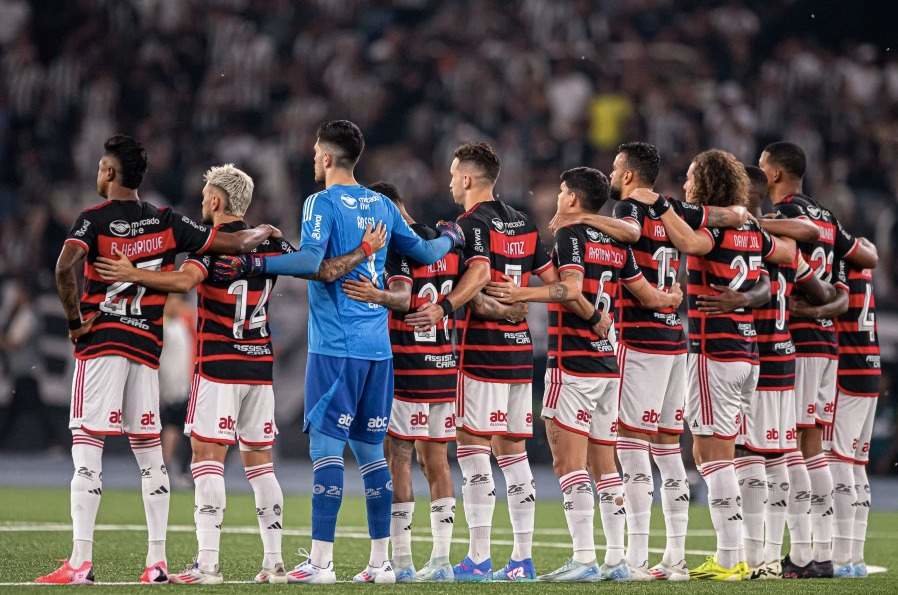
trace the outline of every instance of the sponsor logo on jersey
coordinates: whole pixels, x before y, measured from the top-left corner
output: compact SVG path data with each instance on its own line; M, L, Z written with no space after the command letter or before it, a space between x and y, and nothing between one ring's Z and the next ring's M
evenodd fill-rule
M874 369L880 369L881 365L881 355L867 355L865 359L867 366Z
M129 236L131 231L131 227L129 223L125 221L121 220L117 220L109 223L109 229L112 234L118 237L125 237Z
M346 194L342 194L340 198L342 203L348 208L352 209L356 209L358 206L358 201L356 198Z
M90 225L90 221L85 219L82 223L81 227L73 233L74 236L79 237L83 237L86 233Z
M143 330L149 330L149 326L146 321L146 319L141 319L129 317L121 317L118 321L124 324Z
M310 235L316 241L321 239L321 231L322 215L314 215L314 221L312 231Z
M496 229L496 230L500 232L504 232L505 228L505 223L500 219L496 217L491 220L491 222Z
M504 222L499 217L495 217L490 220L496 230L502 233L508 232L512 235L514 235L511 230L517 229L526 225L526 221L522 220L518 221Z
M235 350L251 356L265 356L272 355L272 352L269 346L261 345L252 345L232 344L232 346Z

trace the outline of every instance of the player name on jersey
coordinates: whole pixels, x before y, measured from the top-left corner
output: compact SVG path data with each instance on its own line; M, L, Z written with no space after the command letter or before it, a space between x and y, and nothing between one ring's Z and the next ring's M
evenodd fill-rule
M490 263L491 280L501 280L503 274L512 277L519 286L527 286L532 273L538 274L552 265L540 241L536 228L527 216L500 201L493 200L479 203L457 219L467 239L464 251L465 265L480 260ZM461 368L463 373L473 378L492 382L527 383L532 382L532 340L526 320L516 324L480 319L469 308L462 337L462 351Z
M838 317L835 323L839 340L838 386L840 391L853 395L878 397L880 388L881 365L876 318L876 308L871 271L854 268L840 261L837 285L847 287L849 295L849 306L847 311Z
M276 278L268 277L256 277L218 283L208 276L217 257L208 255L191 254L187 262L200 267L207 278L197 287L197 327L196 370L198 374L213 381L230 384L272 384L273 352L268 321L267 306ZM284 239L268 239L252 251L266 257L294 252L294 248ZM249 228L244 221L237 221L222 225L218 229L225 232L235 232Z
M455 400L457 379L457 357L453 341L456 322L453 317L447 317L441 322L425 331L417 331L403 320L404 315L391 312L389 324L393 356L395 397L400 400L432 402L450 402ZM411 284L410 312L427 303L441 303L452 290L460 274L460 260L458 252L453 251L431 265L419 265L393 251L389 253L386 266L387 284L398 278L403 278ZM438 233L430 227L420 224L413 224L412 229L427 241L438 237Z
M147 202L111 200L86 210L79 215L66 240L83 248L87 253L84 267L85 287L80 301L82 317L87 318L97 313L98 317L88 334L79 339L75 347L77 359L88 359L108 355L117 355L154 368L158 367L162 344L162 319L167 293L127 282L106 283L93 266L99 256L116 258L115 251L123 253L139 268L166 271L173 270L176 255L180 252L203 252L211 243L215 233L213 229L199 224L168 209L159 208Z
M552 258L560 273L566 270L577 270L583 273L582 293L589 302L609 313L613 312L615 298L618 294L618 283L636 280L642 275L637 266L631 250L590 226L579 224L561 229L557 232ZM553 303L548 308L549 315L548 326L549 333L548 368L558 368L571 375L617 377L619 370L613 346L607 339L600 339L592 330L588 322L561 304Z
M614 217L635 222L641 228L641 238L631 246L636 262L648 282L661 290L668 290L676 281L680 264L680 254L670 241L663 223L651 208L631 199L624 199L615 206ZM617 327L620 331L620 340L629 348L644 352L674 354L686 353L686 338L681 319L675 308L656 311L645 308L628 292L620 292ZM676 212L694 229L702 228L706 219L706 208L673 199L669 199Z
M714 294L711 284L729 287L736 291L747 291L756 284L762 273L767 273L762 268L762 260L770 255L775 247L771 238L754 223L750 221L738 229L704 228L715 245L706 256L688 256L689 347L690 353L701 353L714 360L758 362L758 352L755 329L751 309L746 308L722 315L711 315L701 312L697 307L697 296Z

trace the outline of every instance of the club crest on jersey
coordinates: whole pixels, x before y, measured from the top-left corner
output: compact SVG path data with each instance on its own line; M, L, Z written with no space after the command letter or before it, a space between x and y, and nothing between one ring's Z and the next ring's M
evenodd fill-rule
M109 229L112 234L118 237L126 237L130 235L131 227L129 223L123 220L117 220L109 223Z
M806 208L808 215L815 219L821 217L821 211L819 207L812 205L808 205Z
M350 195L344 194L341 197L341 201L347 208L354 209L358 207L358 200Z
M602 235L596 230L590 227L586 228L586 233L588 237L591 241L599 241Z
M495 217L491 219L491 222L496 229L496 230L500 232L504 232L505 228L505 223L500 219L496 217Z

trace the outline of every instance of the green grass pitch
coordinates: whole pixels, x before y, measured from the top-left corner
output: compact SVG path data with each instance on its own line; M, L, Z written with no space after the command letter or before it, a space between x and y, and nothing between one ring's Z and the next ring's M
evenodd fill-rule
M387 587L406 593L559 593L582 592L660 593L665 592L700 593L785 593L799 590L804 593L898 593L898 514L872 512L866 551L867 564L886 567L887 571L862 580L854 579L713 584L693 582L676 584L656 583L602 583L589 585L527 584L418 584ZM67 489L0 488L0 591L22 593L51 592L61 587L17 586L53 569L70 551L69 507ZM229 584L214 587L110 585L98 588L102 593L175 590L219 593L299 591L312 588L300 585L277 586L245 584L259 569L261 551L251 494L229 495L222 539L222 570ZM98 581L110 583L134 583L143 569L145 550L143 511L139 492L105 491L99 515L94 554L95 571ZM335 552L337 577L346 582L366 565L368 549L364 503L359 499L347 499L342 509ZM549 572L563 563L571 551L560 502L539 501L537 511L534 557L538 572ZM193 495L189 492L176 492L172 497L168 551L169 564L177 571L191 561L196 548L192 525ZM285 506L284 560L290 567L299 561L295 551L309 546L310 500L308 496L288 497ZM698 507L692 508L687 546L690 565L697 565L713 544L708 509ZM496 510L492 552L494 565L502 565L510 554L512 537L506 511L500 500ZM429 554L429 518L426 503L419 501L415 521L415 563L421 566ZM652 564L659 559L664 543L662 514L656 509L651 540ZM465 554L466 529L460 512L452 554L456 561ZM323 589L335 593L380 590L381 586L341 584ZM598 546L603 543L600 528L596 530Z

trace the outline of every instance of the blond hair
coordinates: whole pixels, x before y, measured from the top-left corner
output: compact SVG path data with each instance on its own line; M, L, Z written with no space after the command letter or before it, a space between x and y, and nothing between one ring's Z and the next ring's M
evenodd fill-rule
M214 166L208 169L204 175L204 182L221 190L227 196L227 203L224 210L226 214L239 217L243 217L251 202L254 188L254 182L248 174L229 163L221 166Z

